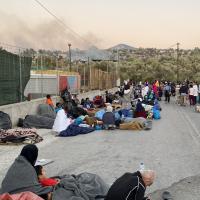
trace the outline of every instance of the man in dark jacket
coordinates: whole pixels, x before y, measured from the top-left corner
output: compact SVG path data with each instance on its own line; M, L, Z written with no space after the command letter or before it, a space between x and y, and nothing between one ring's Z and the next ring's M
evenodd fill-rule
M188 88L184 82L182 85L183 86L181 86L179 91L181 99L180 105L183 106L187 105L186 104L186 97L188 93Z
M151 185L153 183L155 174L154 173L153 171L149 170L140 172L138 171L134 173L126 173L115 181L109 190L105 200L151 200L147 197L144 197L145 193L146 187Z
M106 111L103 115L102 122L103 120L103 125L105 129L115 129L115 116L113 112L112 113L113 109L112 106L107 106Z

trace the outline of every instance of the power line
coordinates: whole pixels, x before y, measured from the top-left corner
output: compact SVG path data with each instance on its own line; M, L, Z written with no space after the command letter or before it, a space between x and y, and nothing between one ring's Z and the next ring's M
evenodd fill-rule
M38 4L47 12L53 17L57 20L56 21L66 29L70 31L79 38L87 44L94 45L89 41L88 41L76 32L71 28L68 26L60 19L52 12L38 0L33 0Z
M178 43L174 44L168 47L167 49L169 49L178 45L176 44Z

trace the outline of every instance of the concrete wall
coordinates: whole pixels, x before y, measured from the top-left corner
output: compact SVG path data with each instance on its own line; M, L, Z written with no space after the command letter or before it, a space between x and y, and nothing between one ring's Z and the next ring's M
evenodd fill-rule
M47 98L39 98L41 99L37 99L20 103L6 105L4 106L0 106L0 111L2 111L10 115L11 121L12 119L13 126L16 126L19 118L24 118L26 115L35 114L37 113L37 109L39 104L44 104L46 99ZM79 99L89 97L91 100L94 96L98 95L102 95L105 94L105 91L96 90L85 93L79 94L78 97ZM58 101L60 97L52 97L52 99L54 102L54 104ZM111 92L112 92L116 91L115 87L114 89L108 90Z

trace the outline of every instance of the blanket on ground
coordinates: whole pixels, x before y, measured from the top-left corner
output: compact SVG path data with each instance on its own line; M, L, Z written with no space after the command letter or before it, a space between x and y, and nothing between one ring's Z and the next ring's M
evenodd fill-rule
M11 195L7 193L6 193L2 195L0 195L0 200L43 200L42 198L31 192L24 192L22 193Z
M107 184L97 175L88 173L83 173L81 174L76 176L72 175L68 175L64 177L66 178L61 179L61 181L55 188L52 199L55 200L94 200L98 196L105 196L107 193L109 188Z
M123 130L148 130L152 129L152 120L148 120L142 117L137 117L139 118L127 118L127 121L125 117L124 121L125 123L120 124L120 129Z
M3 179L0 191L0 194L8 193L10 194L14 194L29 191L34 193L38 195L41 195L46 194L52 191L54 189L51 187L42 187L38 180L36 172L34 168L23 156L20 156L16 158L14 162L9 169L4 179Z
M54 119L42 116L36 115L27 115L24 120L23 123L23 127L26 128L37 128L52 129L54 123Z
M43 138L37 134L37 130L35 129L31 129L15 128L17 129L1 130L0 131L0 145L1 143L4 144L9 142L16 143L21 143L25 142L25 141L33 144L34 143L42 142Z
M74 136L81 134L86 134L94 131L95 129L92 127L81 127L75 124L70 124L66 130L60 132L59 136L63 137Z
M38 114L38 115L51 118L55 119L56 118L56 114L53 107L47 104L40 104L38 107L38 112L37 110Z
M137 121L133 121L131 122L120 124L120 129L123 130L143 130L143 126L142 123L141 123Z

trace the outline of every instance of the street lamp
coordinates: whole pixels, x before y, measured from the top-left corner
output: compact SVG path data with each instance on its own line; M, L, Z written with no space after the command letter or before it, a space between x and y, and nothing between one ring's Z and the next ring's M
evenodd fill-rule
M72 71L72 67L71 58L71 46L73 46L69 43L68 42L69 52L69 59L70 69L70 73Z

